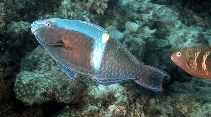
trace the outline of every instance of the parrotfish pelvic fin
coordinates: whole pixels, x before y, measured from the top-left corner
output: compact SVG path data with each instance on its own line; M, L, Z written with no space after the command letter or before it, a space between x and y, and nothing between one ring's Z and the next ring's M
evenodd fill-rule
M158 69L150 66L144 65L142 67L142 73L140 77L134 80L134 82L142 86L154 91L158 91L159 92L163 90L162 85L163 78L167 77L169 75L167 74L161 70Z
M74 75L78 74L72 70L67 68L67 67L63 65L58 63L58 64L67 76L71 79L75 80L75 79ZM72 73L71 74L71 72L72 72Z

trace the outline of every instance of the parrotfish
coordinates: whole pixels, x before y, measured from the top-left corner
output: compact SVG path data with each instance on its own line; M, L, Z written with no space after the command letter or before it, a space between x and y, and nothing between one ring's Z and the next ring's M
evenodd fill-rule
M171 60L178 66L184 70L188 73L196 77L203 78L211 78L211 46L205 46L199 45L201 46L194 46L186 48L184 48L175 52L171 55Z
M73 74L71 72L75 73L89 76L95 79L98 84L108 85L114 83L119 83L123 81L127 81L132 80L136 83L146 88L150 89L154 91L162 91L162 84L163 78L167 76L167 74L161 70L150 66L145 65L139 62L119 41L112 36L103 28L95 24L89 22L77 20L72 20L56 18L49 18L51 19L40 20L36 21L31 24L31 30L34 35L38 41L51 56L62 69L71 79L75 79Z

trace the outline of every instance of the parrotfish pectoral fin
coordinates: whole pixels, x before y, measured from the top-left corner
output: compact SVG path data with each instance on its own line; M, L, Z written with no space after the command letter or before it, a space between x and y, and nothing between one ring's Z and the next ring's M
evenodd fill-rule
M57 41L52 43L46 43L46 46L56 47L60 47L61 45L61 47L64 46L64 45L63 41L59 40L61 41Z
M59 40L61 41L57 41L52 43L48 43L44 44L47 46L54 47L60 47L70 50L74 49L69 45L65 44L63 40Z
M136 78L104 78L94 77L96 81L100 84L104 85L108 85L112 84L125 82L130 80L134 80Z
M139 78L138 78L133 81L140 85L154 91L161 91L163 90L162 85L163 78L168 76L168 74L167 74L163 71L159 69L149 66L145 65L143 65L142 68L142 73Z

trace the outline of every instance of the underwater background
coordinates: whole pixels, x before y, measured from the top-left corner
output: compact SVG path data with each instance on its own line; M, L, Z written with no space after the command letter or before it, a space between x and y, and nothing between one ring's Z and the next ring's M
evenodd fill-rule
M56 117L128 117L211 117L211 80L197 78L190 75L175 65L171 60L170 56L175 50L195 45L211 45L211 2L208 0L144 0L0 0L0 117L47 117L51 116ZM53 60L38 43L30 30L30 26L33 21L40 19L52 18L53 17L90 21L103 27L124 45L128 48L128 49L137 59L145 64L157 67L168 73L170 77L163 82L164 92L154 92L139 86L132 81L119 84L114 84L106 86L99 85L83 76L76 76L78 80L72 80L67 77Z

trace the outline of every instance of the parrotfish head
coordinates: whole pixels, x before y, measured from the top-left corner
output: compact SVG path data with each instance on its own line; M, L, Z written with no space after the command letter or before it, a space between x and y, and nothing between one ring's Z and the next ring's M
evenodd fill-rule
M65 32L65 27L66 29L65 25L67 21L68 20L56 18L49 18L51 19L39 20L38 20L32 23L31 26L31 31L36 37L39 43L43 46L45 46L49 44L55 43L61 41L58 39L62 39L59 37L61 37L61 33L56 33L57 31L62 32L62 31Z
M43 38L43 36L48 35L50 35L47 33L50 33L53 27L54 29L56 26L56 22L53 20L57 20L53 18L51 19L40 20L34 21L31 25L31 31L36 37L39 43L44 46L50 41L52 40L51 38L51 40L47 38Z
M171 55L171 59L177 66L181 67L184 67L184 64L186 60L184 59L186 59L185 54L186 53L184 53L180 50L175 52Z
M185 49L181 49L175 52L171 55L171 59L177 66L190 73L191 74L193 70L194 66L194 59L195 61L194 55L195 51L191 48L183 48Z

